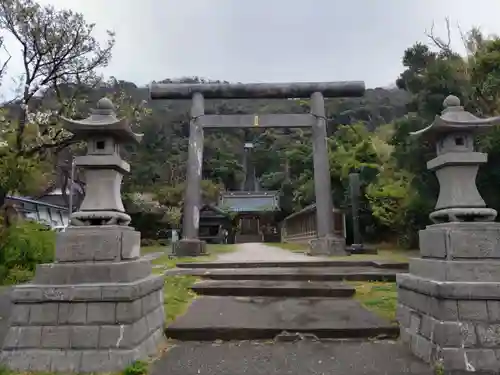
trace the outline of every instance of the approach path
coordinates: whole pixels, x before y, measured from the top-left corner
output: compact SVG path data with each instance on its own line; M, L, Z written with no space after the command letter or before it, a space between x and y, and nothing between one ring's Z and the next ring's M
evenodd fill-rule
M310 256L304 255L306 254L295 253L281 248L260 243L245 243L236 245L237 249L236 251L219 255L216 261L227 262L268 261L312 261L328 259L324 257Z

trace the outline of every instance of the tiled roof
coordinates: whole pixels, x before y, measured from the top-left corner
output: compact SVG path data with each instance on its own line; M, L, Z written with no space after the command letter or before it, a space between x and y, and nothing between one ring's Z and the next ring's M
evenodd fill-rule
M231 212L259 212L280 211L278 196L276 192L233 192L229 193L223 194L219 207L224 210Z

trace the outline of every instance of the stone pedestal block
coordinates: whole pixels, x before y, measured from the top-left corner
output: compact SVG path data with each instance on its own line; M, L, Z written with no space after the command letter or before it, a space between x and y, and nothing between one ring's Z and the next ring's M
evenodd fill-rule
M9 329L3 347L1 361L12 370L21 371L82 372L118 372L135 361L155 354L164 337L163 277L151 275L151 263L140 258L138 247L139 234L129 227L88 227L73 228L58 236L55 263L42 265L37 268L33 284L20 285L13 288L11 295L13 306Z
M426 229L419 232L420 250L421 256L425 258L433 258L453 260L500 259L500 223L494 222L451 222L428 226Z
M64 232L58 234L56 245L55 259L58 263L71 262L114 261L139 259L140 255L140 234L131 227L110 225L108 226L90 226L70 227Z
M314 256L319 256L323 255L330 256L344 256L350 254L346 252L345 245L345 239L340 237L325 237L321 238L310 240L309 245L309 250L308 254Z
M177 242L173 248L173 254L178 257L195 256L199 256L207 254L206 247L206 242L198 239L182 239Z
M496 374L500 367L500 224L496 223L464 222L434 224L420 232L420 244L422 257L410 260L409 274L398 275L398 316L401 340L406 343L414 354L427 362L443 367L445 374Z

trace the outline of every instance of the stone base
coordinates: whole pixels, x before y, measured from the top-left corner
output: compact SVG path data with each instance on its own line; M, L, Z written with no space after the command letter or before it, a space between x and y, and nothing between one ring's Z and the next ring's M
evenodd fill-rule
M437 281L408 274L399 274L398 279L398 318L400 325L400 338L417 357L442 369L444 374L463 374L468 373L489 375L498 373L500 366L500 282L463 282Z
M43 372L119 372L138 359L145 359L156 351L164 336L163 277L151 275L151 263L140 257L140 235L131 228L118 226L88 226L84 227L70 227L66 232L58 234L55 256L55 263L38 265L33 283L15 286L11 291L12 311L1 357L2 364L15 371Z
M186 257L190 256L192 257L204 255L207 253L206 248L206 242L198 239L182 239L177 242L173 248L173 254L178 257Z
M145 359L156 352L163 339L164 319L163 294L163 276L151 276L132 283L88 284L56 286L27 284L15 287L12 292L13 307L9 329L4 342L1 359L3 364L9 368L16 371L71 372L111 372L120 371L138 359Z
M309 248L308 254L314 256L343 256L350 254L346 252L345 245L345 239L340 237L324 237L310 240L309 244Z

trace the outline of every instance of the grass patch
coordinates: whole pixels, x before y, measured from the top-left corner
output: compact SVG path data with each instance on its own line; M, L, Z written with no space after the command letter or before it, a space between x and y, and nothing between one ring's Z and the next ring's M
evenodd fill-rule
M380 316L389 320L395 324L396 322L397 288L396 283L390 282L350 282L356 289L355 299L361 302L364 307Z
M266 245L272 246L291 251L291 252L302 253L306 252L308 249L307 245L302 244L298 243L267 243Z
M165 321L167 325L173 322L179 316L185 313L190 304L197 295L189 288L200 278L190 275L173 275L171 276L165 276L164 293ZM215 260L217 254L232 252L237 248L233 245L208 245L207 251L210 253L206 256L194 257L169 258L167 253L152 261L154 274L162 274L167 270L176 267L177 263L202 262L206 262Z
M189 275L178 275L174 276L165 276L164 293L164 298L165 320L166 324L168 325L174 321L179 316L185 313L191 302L197 295L190 288L198 279L197 277Z
M141 255L142 255L159 252L169 252L170 250L170 246L164 246L157 245L153 246L142 246L141 249Z

